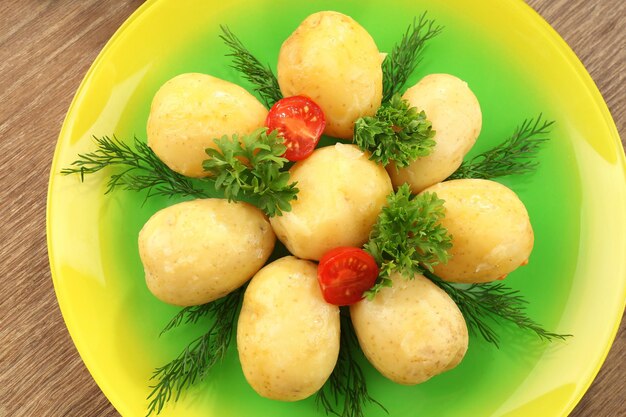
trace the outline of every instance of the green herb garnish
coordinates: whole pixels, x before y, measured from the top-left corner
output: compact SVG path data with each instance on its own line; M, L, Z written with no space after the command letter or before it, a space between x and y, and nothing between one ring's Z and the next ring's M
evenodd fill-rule
M519 175L533 172L539 164L536 160L537 154L547 140L554 121L544 121L541 114L535 119L527 119L514 131L513 135L499 145L464 162L448 179L474 178L487 179L510 175Z
M445 228L439 223L445 214L443 200L437 198L436 194L426 192L413 197L407 184L403 184L396 193L389 194L387 201L387 206L383 208L373 228L368 241L363 248L373 256L380 268L379 278L374 286L364 294L371 300L383 287L393 285L389 275L393 272L398 272L406 279L411 279L417 274L423 274L425 270L432 271L433 266L448 260L448 251L452 246L452 241Z
M527 316L525 309L528 304L518 290L511 289L502 283L495 283L473 284L467 287L460 287L452 283L445 281L429 271L425 271L424 275L441 288L452 298L462 312L470 332L481 336L488 342L498 346L499 338L492 325L501 320L512 322L521 329L533 332L542 340L551 341L555 339L564 340L573 335L567 334L559 334L545 330L542 326Z
M99 138L94 136L94 140L98 148L94 152L78 155L78 159L72 163L70 167L61 170L62 175L79 174L82 182L85 175L95 173L107 167L119 167L123 169L120 173L112 174L107 184L105 195L118 188L133 191L142 191L147 190L146 198L153 196L163 196L170 197L177 196L203 198L209 197L208 193L195 185L189 178L173 171L162 162L146 144L135 138L133 147L121 141L114 136L112 138L105 136Z
M394 46L390 54L388 54L382 64L383 80L383 103L389 100L396 94L401 92L408 79L415 70L419 64L427 41L438 35L442 31L443 27L435 25L434 20L426 19L426 11L410 25L399 43Z
M208 303L200 305L184 307L180 312L176 314L164 328L159 335L161 335L183 324L195 324L202 318L213 313L216 307L215 303Z
M203 335L191 342L175 359L163 366L156 369L151 378L156 383L151 386L152 390L148 397L149 402L147 416L153 413L159 414L163 408L171 399L177 402L182 392L205 378L213 367L224 359L229 348L235 326L240 304L244 293L244 288L240 288L222 298L198 307L188 307L174 317L166 327L164 332L180 324L184 317L195 317L192 321L198 319L202 316L209 316L212 321L208 331Z
M214 184L215 189L223 191L226 198L231 201L254 200L259 208L271 217L291 209L290 201L296 198L298 190L293 183L289 183L289 173L282 170L288 160L282 157L286 148L277 131L267 134L265 128L260 128L251 134L240 137L233 135L232 139L227 136L214 140L219 149L210 148L206 150L209 157L203 164L204 169L214 176L209 179L191 179L175 172L165 165L146 144L135 138L134 148L113 137L94 138L98 148L95 152L79 154L79 159L73 162L70 167L62 170L61 174L80 174L82 181L85 175L97 172L107 167L121 167L122 172L110 175L106 194L117 188L134 191L147 191L146 198L153 196L209 198L211 194L194 184Z
M355 122L354 135L354 142L360 149L371 152L370 159L385 166L392 162L399 168L406 166L419 157L427 156L435 146L434 136L436 132L432 130L432 124L428 121L424 112L410 106L409 102L401 98L399 94L395 94L388 103L384 103L379 109L374 117L362 117Z
M515 323L519 328L532 331L541 339L549 341L556 339L564 339L571 336L550 332L528 317L525 310L527 303L518 290L509 289L504 283L473 284L465 286L448 282L434 274L433 267L439 263L445 262L449 259L448 251L452 246L452 239L440 222L445 215L444 202L433 193L424 192L412 197L408 186L404 184L387 198L388 204L381 212L367 242L364 247L375 259L380 268L379 278L374 286L364 294L371 301L381 289L392 285L390 274L398 271L405 279L411 279L418 274L422 274L445 291L459 307L471 332L480 335L488 342L498 346L499 338L493 326L499 319Z
M222 31L220 37L231 50L227 56L233 57L233 62L232 67L243 75L245 79L252 83L254 89L259 95L267 107L271 107L274 103L282 98L282 94L276 77L269 66L264 66L243 44L230 30L227 26L220 26Z
M119 189L147 192L146 196L175 196L205 198L211 196L202 186L212 183L231 201L255 199L259 208L271 217L291 210L291 201L296 198L298 190L285 171L284 143L277 133L260 129L249 135L216 138L217 149L206 149L208 159L203 162L203 168L213 176L209 179L190 179L169 169L146 144L135 138L132 147L114 137L94 137L98 150L80 155L62 174L80 174L81 182L85 175L98 172L107 167L120 167L120 171L109 176L106 193ZM469 330L497 346L500 340L493 325L503 320L535 333L542 340L564 339L570 336L547 331L526 315L526 302L518 291L499 283L460 285L444 281L433 273L433 266L447 261L452 239L440 222L445 213L442 202L433 192L412 196L407 185L388 197L388 206L383 209L364 249L372 254L381 268L379 280L365 295L370 299L385 286L391 286L390 274L397 271L408 280L421 273L448 293L464 315ZM373 160L384 165L394 162L397 167L405 166L415 159L428 155L434 146L432 126L424 114L411 106L398 95L419 63L427 41L441 32L442 28L427 18L425 13L416 19L383 62L383 105L374 117L360 118L355 125L355 141L360 148L371 152ZM183 309L162 329L164 333L184 324L194 324L205 318L209 321L208 331L190 343L174 360L154 370L147 415L158 414L170 400L178 400L181 393L206 377L214 366L223 360L229 348L244 291L241 287L223 298L207 304ZM525 120L509 139L494 148L467 161L449 178L490 178L532 172L538 164L534 159L553 123L542 121L540 115L535 119ZM345 417L364 417L364 406L373 403L387 410L368 393L364 374L354 355L358 342L348 316L342 313L341 347L337 364L327 383L317 394L316 403L329 414ZM232 67L241 73L268 107L282 98L278 82L270 67L262 65L226 26L222 26L221 38L231 51L227 56L233 57Z
M291 200L295 199L298 191L294 183L289 182L290 178L289 173L281 170L288 161L282 156L286 149L283 138L278 135L278 129L268 133L266 128L260 128L251 134L243 136L233 135L231 139L226 135L219 139L215 139L218 149L208 148L206 152L210 158L203 162L204 170L212 174L215 181L215 188L224 192L225 197L231 201L236 201L248 198L256 198L257 206L269 216L281 215L283 211L291 211Z
M327 415L332 414L341 417L365 417L363 408L368 404L375 404L388 413L385 407L379 402L370 396L368 391L365 377L359 364L354 356L354 352L360 347L346 308L342 308L341 319L340 351L336 365L331 375L324 385L318 392L315 399L317 406L323 408Z

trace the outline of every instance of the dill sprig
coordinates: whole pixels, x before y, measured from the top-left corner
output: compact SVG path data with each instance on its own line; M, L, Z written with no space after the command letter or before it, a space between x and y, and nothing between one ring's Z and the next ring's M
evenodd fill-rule
M401 92L406 82L411 75L420 63L426 42L440 33L444 27L436 26L434 20L426 18L426 11L421 16L413 21L412 25L409 26L399 43L394 46L390 54L388 54L382 64L383 80L383 102L390 100L395 94Z
M516 128L512 136L493 148L474 157L464 162L448 179L474 178L487 179L510 175L519 175L532 172L536 169L539 163L535 159L539 150L547 139L554 121L542 120L542 113L536 118L525 119L520 126Z
M380 213L370 235L368 242L364 245L364 249L373 256L380 268L379 276L374 286L364 293L370 301L384 287L393 285L389 275L397 270L405 279L411 279L417 274L432 270L435 265L448 260L448 251L452 246L451 238L444 226L439 222L445 216L444 201L438 198L436 194L427 192L412 197L408 185L403 184L395 193L391 193L387 198L387 204Z
M551 341L556 339L563 340L573 335L567 334L559 334L545 330L542 326L527 316L526 309L528 302L524 299L519 290L509 288L504 283L496 282L480 284L473 284L465 288L459 287L452 283L443 280L430 271L425 271L424 275L441 288L452 298L462 312L471 333L481 335L486 341L495 345L499 346L499 337L493 325L497 324L499 320L505 320L513 323L521 329L533 332L542 340Z
M370 159L385 166L393 161L398 168L406 166L416 159L430 154L435 145L434 137L436 132L432 130L432 123L428 121L424 112L410 106L409 102L401 98L400 94L395 94L390 101L383 104L373 117L362 117L355 122L354 131L354 142L361 149L371 152Z
M498 346L499 338L494 326L500 320L512 322L520 328L533 332L541 339L549 341L556 339L564 339L570 336L547 331L539 324L528 317L525 310L528 303L518 290L511 289L503 283L474 284L464 287L445 281L434 274L432 267L449 259L448 251L452 246L451 238L446 229L441 224L441 219L445 216L444 201L438 198L436 194L427 192L412 196L409 187L405 184L387 198L387 205L381 212L367 242L364 247L375 259L380 268L379 276L375 285L364 294L371 301L382 288L393 285L389 275L394 272L398 272L406 279L411 279L417 274L423 274L447 293L457 305L463 314L470 331L481 336L488 342Z
M120 167L123 171L110 175L105 195L117 188L132 191L142 191L147 190L146 198L159 195L169 197L177 196L203 198L209 196L206 191L196 187L189 178L173 171L162 162L146 144L135 137L132 147L114 136L110 137L106 136L100 137L93 137L98 149L92 152L78 155L78 159L71 163L70 167L61 170L62 175L79 174L82 182L85 175L95 173L107 167Z
M282 94L277 79L272 70L269 66L264 66L243 44L230 30L227 26L221 25L222 35L219 36L232 51L226 55L234 58L231 67L238 71L250 82L254 85L254 89L259 95L267 107L271 107L274 103L282 98Z
M161 335L183 324L195 324L203 317L213 313L215 309L214 302L200 305L185 307L171 319L161 332L160 335Z
M208 148L206 152L210 158L203 162L204 169L213 175L216 189L223 190L225 197L231 201L254 198L257 206L269 216L281 215L283 211L291 211L291 200L295 199L298 191L294 183L289 183L290 177L288 172L281 170L288 161L282 156L285 152L284 140L276 129L268 134L266 128L260 128L251 134L242 136L234 135L230 138L226 135L219 139L215 139L218 149Z
M207 332L190 343L175 359L163 366L156 368L150 380L155 382L148 397L149 402L147 416L153 413L159 414L167 403L172 399L176 402L183 391L189 388L197 382L203 380L214 366L223 360L228 350L236 323L236 319L244 289L240 288L222 298L199 307L203 315L211 316L212 322ZM173 328L172 322L180 324L181 312L165 328Z
M271 217L291 209L290 201L296 198L298 190L293 183L289 183L289 173L282 170L287 160L282 157L286 148L277 130L267 134L266 128L261 128L249 135L228 137L215 139L218 149L208 148L206 152L210 158L203 162L204 169L212 174L211 179L195 179L196 182L213 183L216 190L221 190L230 201L250 200ZM61 174L80 174L81 182L85 175L95 173L107 167L121 167L122 172L111 174L105 194L117 188L133 191L147 191L146 199L153 196L209 198L210 194L202 188L197 187L191 179L173 171L162 162L146 144L135 138L134 148L115 137L94 137L98 149L94 152L78 155L78 159L69 167L62 170Z
M364 374L354 355L359 346L347 309L342 309L341 322L340 350L337 363L330 377L322 388L318 392L315 399L317 406L324 409L326 415L333 414L340 417L365 417L363 408L368 404L376 404L388 413L383 405L369 395ZM336 409L341 404L340 410Z

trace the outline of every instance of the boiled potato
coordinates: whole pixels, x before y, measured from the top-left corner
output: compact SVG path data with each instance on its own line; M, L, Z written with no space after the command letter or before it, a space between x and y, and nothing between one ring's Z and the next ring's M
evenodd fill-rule
M246 379L256 392L267 398L286 401L294 401L304 399L319 390L331 374L338 358L340 335L339 308L324 302L317 280L317 268L315 264L289 256L275 261L261 269L254 277L246 290L237 328L237 345L241 364Z
M294 256L306 259L319 260L327 250L340 246L361 246L366 242L378 215L386 203L386 197L392 190L391 182L384 168L368 159L370 155L359 150L356 146L338 143L334 146L317 149L306 159L295 164L290 170L290 180L296 182L299 189L297 200L292 201L292 210L269 219L277 236Z
M284 96L301 95L308 96L322 108L326 118L326 135L347 139L352 139L354 122L361 116L373 116L381 104L382 94L382 81L381 56L374 41L367 31L350 17L337 12L323 11L311 15L305 19L295 31L283 44L280 50L277 69L279 85Z
M232 134L249 134L263 125L268 112L261 103L244 89L234 84L208 75L196 73L180 74L168 81L160 88L153 99L147 125L147 137L148 145L167 166L180 174L192 177L201 177L209 175L202 169L202 162L208 158L205 149L217 147L213 139Z
M235 203L220 199L200 199L174 205L159 211L150 218L139 234L139 253L144 267L147 286L156 297L167 303L183 306L203 304L224 296L246 282L262 267L272 252L275 242L275 236L267 219L261 211L247 203Z
M468 331L463 316L454 302L446 293L422 275L417 275L411 280L407 280L395 272L390 277L393 283L392 287L385 287L371 301L366 299L350 306L350 315L361 347L365 355L375 368L386 377L395 382L406 385L412 385L424 382L432 377L457 366L464 356L468 346Z
M533 248L534 236L528 214L524 205L513 191L497 182L479 179L461 179L441 183L426 189L425 192L435 192L439 198L445 200L445 217L441 222L448 230L452 237L453 246L449 252L451 259L445 264L435 266L435 273L445 280L456 282L471 283L487 282L503 278L519 266L526 263Z
M425 77L414 86L408 89L402 97L420 110L424 110L436 133L434 139L436 144L431 154L425 157L419 158L406 167L398 169L392 163L387 168L395 188L407 182L414 193L418 193L427 187L442 181L452 174L461 164L464 157L474 144L480 132L482 124L482 116L480 107L477 99L465 82L451 75L445 74L433 74Z

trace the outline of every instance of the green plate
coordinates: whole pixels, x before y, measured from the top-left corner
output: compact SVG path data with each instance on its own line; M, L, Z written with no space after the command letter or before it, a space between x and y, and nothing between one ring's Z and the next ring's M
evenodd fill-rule
M410 1L345 1L337 2L164 0L147 2L120 28L96 60L79 89L69 111L58 142L51 175L48 206L48 243L55 289L68 328L81 355L97 383L123 417L145 415L151 370L173 358L202 328L181 329L159 338L160 330L177 309L155 300L146 288L136 243L137 235L144 222L158 209L175 202L158 198L143 204L144 196L120 191L104 196L105 176L91 176L82 185L77 178L58 175L78 154L95 148L90 136L116 134L121 138L144 137L151 98L162 83L182 72L204 72L250 87L230 68L225 47L218 38L220 24L227 24L262 61L275 65L281 43L309 13L334 9L352 16L371 33L381 51L389 51L414 17L425 11L446 29L431 42L411 84L428 73L447 72L466 80L479 99L483 113L483 130L472 153L480 152L505 139L525 119L540 114L557 121L551 141L541 153L541 166L535 174L503 179L526 203L536 234L536 244L529 265L511 274L507 281L530 301L528 313L550 330L575 334L568 342L542 343L512 328L502 327L503 342L498 349L473 336L466 358L459 367L418 386L404 387L384 379L369 364L363 363L372 396L381 401L393 416L565 416L571 411L593 379L609 349L624 308L626 285L626 196L624 155L614 123L595 85L567 45L536 13L519 0L458 0L442 2ZM225 361L175 405L168 406L161 415L193 417L321 416L312 399L289 404L261 398L245 383L234 344ZM386 415L374 406L365 410L368 417Z

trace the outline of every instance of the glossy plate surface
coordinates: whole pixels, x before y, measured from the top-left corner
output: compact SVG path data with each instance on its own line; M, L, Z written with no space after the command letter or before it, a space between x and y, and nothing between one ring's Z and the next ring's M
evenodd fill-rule
M482 105L483 131L472 153L480 152L507 138L524 119L540 114L557 121L549 145L541 152L541 166L535 174L502 180L526 203L536 234L536 244L529 265L511 274L507 281L530 301L529 314L552 331L575 334L568 342L546 344L506 326L502 330L503 340L499 349L472 337L468 354L459 367L417 387L402 387L384 379L370 365L363 363L372 396L382 402L393 416L473 416L490 417L565 416L571 411L593 379L607 353L624 309L626 282L626 195L624 155L613 121L595 85L564 41L521 0L397 1L346 1L338 2L164 0L147 2L123 25L100 54L77 93L62 130L52 168L48 206L48 242L55 289L67 325L80 354L100 387L123 416L145 416L150 372L176 355L202 328L179 330L158 338L160 330L177 309L155 300L146 289L136 245L137 234L145 221L157 210L175 201L151 200L142 205L145 196L121 191L104 196L105 175L88 178L82 185L76 177L63 177L57 174L82 152L93 150L92 135L116 135L121 138L144 137L151 98L162 82L182 72L204 72L250 87L230 67L225 48L218 38L220 24L227 24L261 60L275 66L281 43L308 14L321 10L336 10L352 16L371 33L381 51L388 51L414 17L425 11L446 29L432 41L410 85L428 73L449 72L467 81ZM160 415L194 417L321 416L312 399L295 403L281 403L260 398L244 381L234 344L226 360L205 381ZM386 415L374 406L365 411L369 417Z

